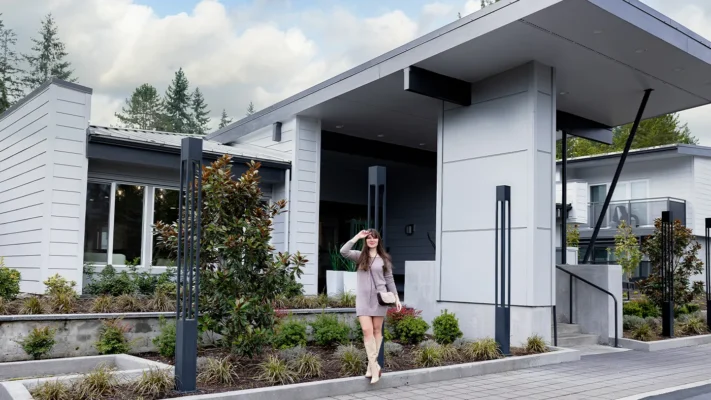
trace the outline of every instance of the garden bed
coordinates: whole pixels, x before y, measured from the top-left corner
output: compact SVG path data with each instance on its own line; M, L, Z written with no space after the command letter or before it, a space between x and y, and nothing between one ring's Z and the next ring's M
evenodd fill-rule
M711 344L711 334L701 334L703 335L698 335L678 337L671 338L667 337L661 337L656 340L646 341L635 340L628 337L620 338L618 342L619 346L625 348L638 351L650 352L703 345Z

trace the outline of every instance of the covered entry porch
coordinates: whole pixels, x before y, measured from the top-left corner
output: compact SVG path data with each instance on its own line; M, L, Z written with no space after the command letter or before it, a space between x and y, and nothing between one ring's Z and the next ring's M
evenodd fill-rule
M324 222L331 233L348 214L362 214L368 203L368 166L386 166L384 237L396 261L396 270L406 303L422 310L428 320L445 308L455 312L467 337L493 336L497 271L496 196L498 185L510 187L510 274L510 285L502 288L510 299L511 341L517 343L536 333L551 341L552 307L556 304L555 251L555 151L559 132L610 143L612 127L634 121L646 91L652 91L639 117L646 118L710 103L711 86L705 83L711 73L711 45L636 1L554 0L510 0L488 7L270 107L208 136L224 143L254 143L289 153L293 166L280 192L290 201L289 212L278 225L287 250L305 253L310 261L303 281L312 294L322 289L329 242L324 240ZM411 273L423 277L411 286ZM345 233L330 242L343 242Z

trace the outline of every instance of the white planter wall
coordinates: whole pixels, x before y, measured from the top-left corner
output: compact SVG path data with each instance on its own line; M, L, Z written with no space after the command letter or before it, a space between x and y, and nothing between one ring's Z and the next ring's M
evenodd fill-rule
M343 292L344 288L344 282L343 271L326 270L326 278L327 294L330 296L334 296L339 294Z

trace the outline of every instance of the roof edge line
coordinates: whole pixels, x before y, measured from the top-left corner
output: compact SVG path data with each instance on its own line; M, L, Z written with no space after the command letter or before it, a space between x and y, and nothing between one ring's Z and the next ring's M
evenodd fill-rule
M53 84L57 86L87 94L93 94L93 89L91 88L74 83L62 80L55 77L51 77L29 93L17 101L10 107L0 114L0 120L4 119L30 101L49 88Z

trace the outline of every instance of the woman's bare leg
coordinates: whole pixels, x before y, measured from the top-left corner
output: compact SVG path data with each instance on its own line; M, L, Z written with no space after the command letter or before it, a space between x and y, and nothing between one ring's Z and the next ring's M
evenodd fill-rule
M358 318L360 323L363 334L364 346L365 344L367 348L367 343L374 338L373 319L369 316L359 316ZM370 368L370 364L367 365L365 377L370 379L372 376Z

